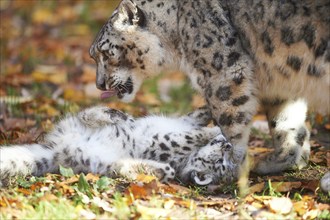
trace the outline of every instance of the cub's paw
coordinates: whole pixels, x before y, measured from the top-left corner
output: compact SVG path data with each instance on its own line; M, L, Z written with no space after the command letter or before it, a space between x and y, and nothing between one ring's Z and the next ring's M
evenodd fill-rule
M125 121L128 119L128 115L118 110L102 106L97 106L99 107L94 107L86 109L78 113L78 119L84 124L89 127L97 128L102 127L108 125L117 123L121 121Z
M173 179L174 179L175 175L175 170L168 164L158 164L160 165L159 167L154 169L153 174L162 182L167 182Z

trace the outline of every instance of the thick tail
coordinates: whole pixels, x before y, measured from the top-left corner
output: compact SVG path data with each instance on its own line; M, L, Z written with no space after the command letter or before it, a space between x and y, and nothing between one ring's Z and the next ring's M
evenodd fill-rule
M0 149L0 182L4 183L8 181L10 177L21 175L24 176L29 174L36 175L41 175L46 173L51 172L58 168L53 163L54 155L54 151L42 145L38 144L32 144L30 145L23 145L1 146Z

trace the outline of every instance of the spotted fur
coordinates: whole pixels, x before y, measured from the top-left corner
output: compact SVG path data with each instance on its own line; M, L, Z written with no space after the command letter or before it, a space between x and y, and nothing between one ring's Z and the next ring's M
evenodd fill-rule
M101 30L91 47L90 52L97 64L97 87L102 90L116 90L118 97L127 102L133 99L143 80L147 77L170 70L180 70L188 75L193 85L204 97L215 121L223 129L226 136L234 144L235 157L242 161L246 152L251 120L261 103L266 111L271 129L275 150L260 163L256 165L255 170L260 173L274 173L290 168L306 166L310 153L309 134L304 123L308 105L314 109L326 114L330 112L330 31L330 4L328 0L286 1L242 0L123 0L111 17ZM127 79L131 79L130 87L128 87ZM114 50L111 45L116 45Z
M75 173L86 173L90 172L112 177L125 176L134 179L141 170L146 173L155 175L163 181L167 181L176 177L185 183L204 184L217 183L222 180L227 181L233 178L234 163L232 159L232 147L226 140L218 127L205 127L210 119L207 108L202 108L186 116L178 118L170 118L162 116L151 116L135 119L131 116L120 111L104 107L95 107L84 110L76 116L69 116L58 123L53 130L47 135L42 143L29 145L1 146L0 151L0 181L7 182L13 176L30 174L35 175L42 175L49 172L57 174L60 165L72 168ZM209 142L209 140L217 136L217 141ZM208 162L202 162L206 157Z

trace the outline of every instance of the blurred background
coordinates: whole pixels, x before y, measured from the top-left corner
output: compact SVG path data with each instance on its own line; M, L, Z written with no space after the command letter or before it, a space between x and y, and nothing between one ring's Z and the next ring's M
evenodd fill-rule
M181 114L189 111L193 108L203 104L201 97L195 94L182 74L175 73L147 81L133 103L127 104L120 103L114 98L102 102L99 98L100 92L95 87L95 62L89 57L89 48L98 32L111 15L120 1L116 0L47 0L43 1L29 0L0 0L0 7L0 133L0 142L13 141L31 128L38 127L49 129L55 120L67 112L75 112L86 106L103 103L112 107L126 111L138 116L150 113L156 113Z

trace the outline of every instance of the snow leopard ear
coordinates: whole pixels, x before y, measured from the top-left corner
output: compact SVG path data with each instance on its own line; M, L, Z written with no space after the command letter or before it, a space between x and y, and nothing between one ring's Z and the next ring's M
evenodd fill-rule
M135 26L144 27L145 25L145 16L143 12L133 1L129 0L123 0L119 5L113 14L112 19L113 17L114 24L116 24L124 27L125 26Z

